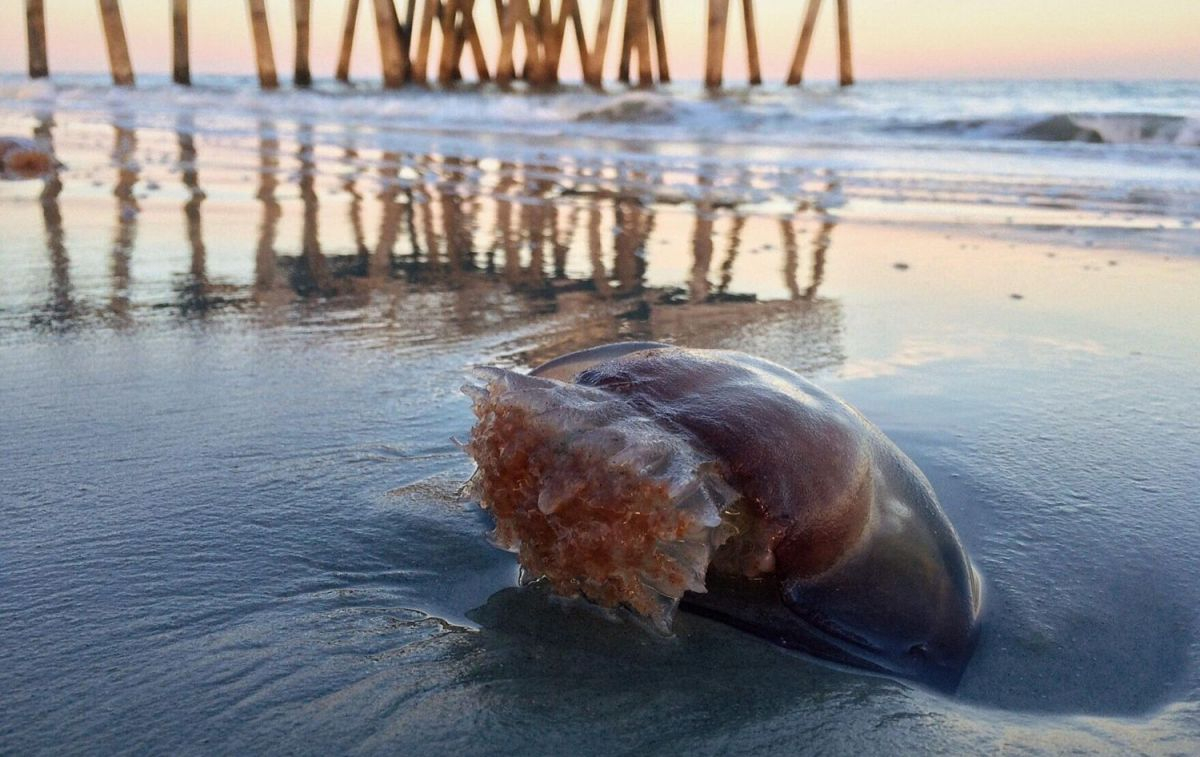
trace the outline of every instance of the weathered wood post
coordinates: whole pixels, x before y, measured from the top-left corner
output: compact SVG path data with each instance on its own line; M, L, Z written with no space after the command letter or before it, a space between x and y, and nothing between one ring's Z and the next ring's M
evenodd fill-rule
M47 56L45 22L43 0L26 0L26 12L28 67L29 77L34 78L43 78L49 75Z
M705 84L708 89L721 88L723 81L723 72L729 5L729 0L710 0L708 17ZM746 41L749 81L750 85L759 85L762 81L753 0L742 0L742 4Z
M653 85L653 76L649 36L650 9L647 0L628 0L622 45L622 52L618 74L618 80L624 83L630 83L630 68L632 55L636 51L639 69L639 87L648 87Z
M671 82L669 69L661 5L662 0L650 0L650 17L654 28L654 32L659 80L662 84Z
M438 75L438 83L445 85L462 79L461 60L466 44L470 45L479 81L488 81L490 77L486 58L474 19L475 0L447 0L443 6L440 21L442 33L442 44Z
M374 0L374 7L384 84L385 88L397 88L403 85L410 72L409 49L400 31L400 26L393 0ZM411 18L412 6L411 1L409 8Z
M542 53L541 35L528 0L508 0L502 14L500 55L497 67L497 82L506 87L515 76L514 51L516 28L519 23L523 32L526 51L526 76L530 83L536 86L544 86L547 78Z
M461 77L460 66L462 47L459 43L459 32L458 17L461 11L465 16L473 11L474 0L446 0L440 4L440 18L436 20L441 24L442 40L437 79L439 84L446 85Z
M335 77L339 81L345 83L349 82L350 61L359 8L359 0L348 0L346 8L338 60Z
M586 81L588 75L589 53L587 37L583 22L578 0L563 0L559 8L558 18L553 18L550 0L542 0L539 10L538 19L539 31L542 42L543 65L547 84L557 84L559 80L559 70L563 51L566 43L567 27L570 23L575 38L581 66Z
M599 88L603 86L603 71L611 25L611 20L614 8L615 0L602 0L595 39L590 47L583 66L585 83L592 87Z
M709 0L708 9L705 86L710 89L716 89L721 87L723 80L723 70L727 20L729 0Z
M551 85L559 83L559 71L565 39L567 24L573 22L577 31L577 43L579 39L578 32L582 27L577 0L565 0L561 3L557 19L553 18L551 5L548 0L542 0L539 10L539 24L541 28L547 83ZM584 40L581 50L581 61L586 57Z
M654 82L652 64L652 57L649 33L649 26L650 16L648 0L630 0L630 7L636 7L636 13L634 27L634 44L637 52L639 71L639 87L652 87Z
M839 64L839 82L841 86L848 86L854 83L852 65L850 35L849 0L837 0Z
M406 19L403 26L405 43L408 47L411 47L411 41L412 31L415 25L416 9L417 0L408 0L406 11Z
M634 41L638 57L640 87L652 87L654 82L652 64L652 57L649 33L650 12L648 0L630 0L631 5L636 5L637 11L634 30L635 34Z
M264 89L274 89L278 87L278 81L264 0L248 0L248 6L256 57L256 64L260 86Z
M760 85L762 81L758 46L756 25L753 4L754 0L742 0L743 14L746 39L748 61L749 81L750 85Z
M421 84L427 83L427 69L431 43L432 30L435 23L441 24L441 0L425 0L421 14L418 32L416 53L412 60L411 71L412 80ZM391 0L386 0L389 4Z
M503 38L508 10L507 0L494 0L495 11L499 29L501 34L501 48L500 55L503 56ZM510 67L506 74L507 77L506 82L516 78L515 67L510 60ZM497 79L501 79L501 73L498 67L496 73Z
M189 39L189 21L188 0L172 0L173 80L177 84L190 85Z
M636 0L627 0L621 40L621 52L618 67L618 81L627 85L630 81L630 69L633 33L634 7Z
M469 12L464 13L462 25L456 38L456 60L461 57L464 40L470 45L478 80L482 82L490 81L491 78L485 50L482 43L474 17L472 7Z
M803 24L792 63L786 81L787 85L792 86L800 84L803 78L803 72L810 46L813 32L822 0L809 0Z
M130 86L134 84L134 76L130 59L119 6L119 0L98 0L113 81L117 86Z
M312 79L309 57L311 30L311 0L293 0L293 6L295 29L295 53L293 82L296 87L311 87Z

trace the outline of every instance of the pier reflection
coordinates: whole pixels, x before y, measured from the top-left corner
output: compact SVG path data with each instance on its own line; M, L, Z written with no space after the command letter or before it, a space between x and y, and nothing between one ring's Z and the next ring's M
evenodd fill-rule
M840 305L820 292L836 220L825 208L822 198L838 196L836 181L798 200L791 213L742 205L710 190L684 200L660 191L660 177L627 165L607 171L562 160L524 163L361 147L360 136L348 128L332 146L310 127L262 120L250 145L256 156L256 170L239 181L231 179L227 151L202 172L205 146L191 114L176 118L169 169L177 175L188 265L163 277L162 259L143 267L137 260L163 256L163 250L138 249L139 222L150 208L168 202L139 160L139 134L118 116L109 157L115 201L106 295L73 285L61 200L73 187L71 174L49 176L40 195L50 278L49 297L33 318L40 325L66 329L89 321L127 327L148 312L202 320L224 310L269 312L317 302L345 312L379 299L435 293L463 333L478 329L482 304L502 297L508 318L550 314L571 320L561 338L587 344L601 339L690 337L702 342L779 312L795 315L797 327L824 330L825 342L839 340ZM252 260L247 277L211 272L214 243L227 259L241 240ZM210 202L206 179L222 197L220 223L205 229ZM51 144L54 121L47 115L37 127L36 138ZM223 217L231 206L240 216L240 225ZM711 190L702 174L695 185Z
M64 186L58 171L54 171L44 179L44 185L39 197L50 276L48 301L32 316L34 324L45 324L60 328L74 324L78 316L70 276L70 262L67 251L60 199ZM49 113L40 114L34 137L53 151L53 118Z

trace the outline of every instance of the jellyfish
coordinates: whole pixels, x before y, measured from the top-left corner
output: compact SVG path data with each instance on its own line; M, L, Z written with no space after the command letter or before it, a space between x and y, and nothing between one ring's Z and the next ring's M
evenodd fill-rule
M477 420L465 448L478 466L466 490L494 520L493 543L516 554L525 579L544 581L555 593L626 611L668 634L679 608L699 614L819 658L952 692L976 644L981 606L981 580L927 479L893 442L853 407L792 371L767 360L735 351L690 349L644 342L606 345L558 357L525 374L492 367L476 369L479 382L466 386Z

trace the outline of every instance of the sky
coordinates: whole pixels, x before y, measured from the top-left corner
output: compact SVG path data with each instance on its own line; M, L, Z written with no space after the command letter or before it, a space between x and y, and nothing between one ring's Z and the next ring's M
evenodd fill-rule
M981 79L985 78L1200 79L1200 0L851 0L854 65L858 79ZM192 77L214 74L252 74L254 66L245 0L195 0L191 1ZM46 0L50 72L102 72L108 68L96 0ZM136 73L167 73L170 65L170 0L122 0L121 5ZM757 0L755 5L764 75L768 80L782 80L792 56L804 9L802 0ZM670 65L677 81L702 77L706 0L664 0ZM316 77L333 74L346 0L312 0L314 17L312 63ZM24 4L21 0L0 0L0 71L24 71L26 63ZM834 0L824 0L806 73L810 80L833 79L836 69ZM379 61L371 0L362 0L351 75L362 80L378 80ZM267 0L278 70L286 81L293 56L291 0ZM733 0L726 68L728 82L745 79L745 51L739 0ZM492 2L482 1L478 17L488 49L496 49ZM563 57L563 80L577 79L579 67L572 42ZM609 51L607 80L615 73L618 28L615 24ZM590 34L600 0L581 0Z

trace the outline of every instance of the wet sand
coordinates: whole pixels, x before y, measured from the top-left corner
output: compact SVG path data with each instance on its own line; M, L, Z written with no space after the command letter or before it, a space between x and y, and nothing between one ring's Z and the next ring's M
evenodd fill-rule
M676 751L724 753L793 749L802 742L827 751L1097 750L1189 753L1200 747L1196 493L1200 479L1200 268L1194 228L1140 216L1097 223L1088 208L993 210L985 205L845 196L835 171L815 176L786 201L702 191L689 199L628 164L603 169L556 159L531 163L333 145L314 131L266 122L252 139L181 123L176 130L90 123L60 113L56 122L6 118L2 126L53 140L69 170L47 181L0 184L0 397L0 563L0 746L8 749L268 751ZM514 562L485 542L486 519L456 496L471 467L452 442L470 429L470 405L456 390L475 362L529 366L565 350L624 338L751 351L799 371L841 394L884 429L926 471L986 580L987 615L979 650L953 699L821 664L687 614L670 640L515 584Z

